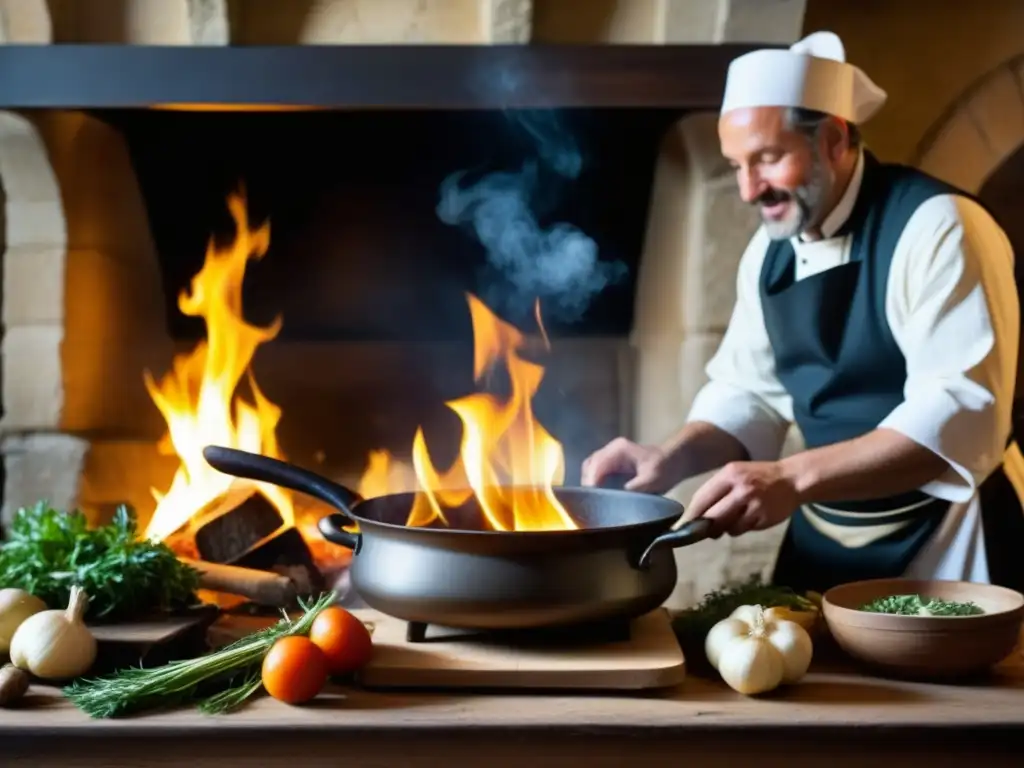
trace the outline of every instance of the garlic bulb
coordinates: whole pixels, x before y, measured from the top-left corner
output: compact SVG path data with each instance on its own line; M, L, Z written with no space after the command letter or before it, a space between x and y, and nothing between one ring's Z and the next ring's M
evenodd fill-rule
M752 637L734 639L724 648L720 658L718 670L724 681L737 692L747 695L755 695L772 690L779 686L783 678L784 668L780 654L772 648L770 644L762 639Z
M749 695L766 692L783 683L795 683L807 673L813 654L812 640L806 630L798 624L787 620L770 618L761 606L741 606L729 617L715 625L706 638L705 649L709 662L717 669L726 683L736 691Z
M34 614L23 622L12 638L10 651L11 661L17 667L42 679L59 680L74 678L87 672L95 660L98 648L95 638L82 620L89 600L85 592L76 586L71 589L69 604L66 610L49 610Z
M705 654L712 667L717 670L719 665L721 649L731 640L748 635L750 631L750 623L737 618L729 617L715 624L709 632L705 640Z
M0 589L0 654L8 653L13 635L22 622L30 616L47 609L46 603L24 590L12 588Z

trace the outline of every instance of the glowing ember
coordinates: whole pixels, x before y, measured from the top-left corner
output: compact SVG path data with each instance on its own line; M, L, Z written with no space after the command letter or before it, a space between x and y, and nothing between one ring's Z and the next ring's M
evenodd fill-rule
M422 428L416 431L412 448L412 478L404 477L402 469L385 451L373 452L359 486L360 494L366 498L404 491L418 491L407 525L422 526L436 522L447 523L445 511L475 498L489 528L501 531L533 531L574 529L578 527L554 495L553 488L564 483L564 454L561 444L534 418L531 402L544 376L544 368L519 356L526 342L521 331L497 318L480 300L468 295L474 333L474 378L478 384L496 366L503 363L510 382L510 393L505 399L482 391L446 403L462 422L462 440L458 457L447 471L438 471L431 459Z
M231 195L227 203L237 229L233 242L219 248L211 238L202 269L193 278L190 290L180 294L178 305L184 315L203 318L208 337L190 352L175 357L171 371L157 384L148 370L144 374L146 388L167 422L168 430L160 450L177 456L181 462L166 494L152 489L158 505L143 535L162 541L181 529L193 530L219 511L236 480L209 467L202 455L203 448L214 443L282 459L275 432L282 411L262 394L248 368L257 346L276 337L280 328L280 317L266 329L248 324L242 316L242 284L248 260L261 258L269 247L269 224L251 228L243 195ZM296 523L291 496L279 487L255 482L254 491L264 496L279 512L286 527ZM252 399L244 399L237 391L244 375Z

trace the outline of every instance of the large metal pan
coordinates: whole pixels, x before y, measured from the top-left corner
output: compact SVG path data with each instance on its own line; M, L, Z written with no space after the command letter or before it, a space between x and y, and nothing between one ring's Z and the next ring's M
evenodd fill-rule
M618 490L586 488L558 488L554 493L581 528L566 531L512 532L482 530L478 509L472 504L446 514L450 526L412 527L405 525L416 494L404 493L363 500L355 493L312 472L271 458L217 446L206 447L203 454L210 466L229 475L271 483L313 496L341 511L321 519L318 527L326 540L352 549L351 579L353 587L369 606L394 617L411 622L467 629L522 629L571 625L640 616L664 603L676 584L677 570L671 550L706 538L712 525L703 519L672 529L684 511L680 504L664 497ZM358 534L342 530L353 522L358 525Z

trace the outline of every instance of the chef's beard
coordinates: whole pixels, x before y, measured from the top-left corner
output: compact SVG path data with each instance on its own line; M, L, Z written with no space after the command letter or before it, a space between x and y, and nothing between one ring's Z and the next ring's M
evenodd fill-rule
M825 212L823 208L832 176L830 171L822 160L820 153L816 151L812 154L811 166L807 183L792 190L783 190L770 188L752 203L760 207L784 201L795 203L783 219L771 220L762 215L762 220L767 234L771 240L783 240L791 238L801 233L824 218Z

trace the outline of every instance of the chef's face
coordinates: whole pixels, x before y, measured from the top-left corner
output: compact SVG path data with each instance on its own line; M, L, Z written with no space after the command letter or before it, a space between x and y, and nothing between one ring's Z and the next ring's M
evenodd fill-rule
M810 136L793 127L787 117L788 110L778 107L735 109L722 116L719 122L719 134L722 152L736 171L740 194L745 202L758 206L767 233L771 239L787 239L818 225L827 213L827 205L835 179L831 148L820 136Z

